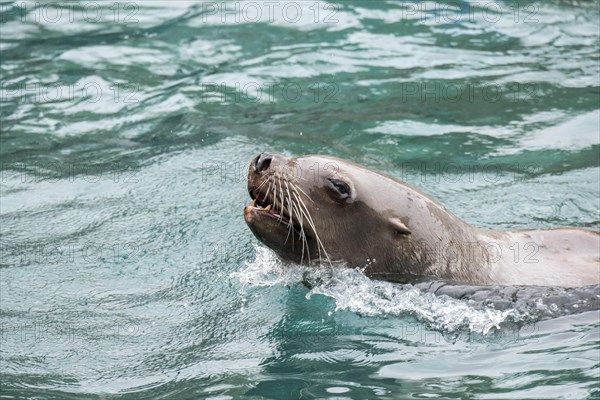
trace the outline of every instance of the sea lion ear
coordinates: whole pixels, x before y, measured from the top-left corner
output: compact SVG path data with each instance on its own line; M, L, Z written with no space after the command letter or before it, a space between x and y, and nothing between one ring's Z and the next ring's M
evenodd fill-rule
M411 232L405 224L397 217L390 217L388 220L389 223L394 230L401 234L411 234Z

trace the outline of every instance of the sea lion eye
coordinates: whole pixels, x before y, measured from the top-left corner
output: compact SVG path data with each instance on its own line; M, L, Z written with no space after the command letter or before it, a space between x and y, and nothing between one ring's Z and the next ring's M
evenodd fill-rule
M348 184L345 182L341 180L332 178L328 178L329 182L330 182L332 187L336 190L342 199L345 199L350 196L351 190Z

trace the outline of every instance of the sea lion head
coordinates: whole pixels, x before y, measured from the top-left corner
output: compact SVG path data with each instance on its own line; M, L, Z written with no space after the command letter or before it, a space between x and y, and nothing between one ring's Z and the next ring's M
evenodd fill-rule
M353 163L332 157L311 155L295 158L289 158L275 153L263 152L250 162L248 177L248 190L253 203L244 209L245 220L257 238L284 259L298 263L329 262L342 262L354 267L364 267L372 264L385 262L384 258L394 254L388 249L397 247L398 241L411 233L393 202L393 190L399 182Z

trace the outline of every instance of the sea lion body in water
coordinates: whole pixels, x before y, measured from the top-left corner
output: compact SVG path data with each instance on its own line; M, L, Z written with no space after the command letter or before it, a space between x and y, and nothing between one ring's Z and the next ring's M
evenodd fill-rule
M364 267L365 273L373 278L408 283L435 280L472 285L522 285L576 287L600 284L600 235L595 232L569 228L514 231L492 231L475 228L459 219L438 203L416 189L400 181L351 162L328 156L309 156L290 158L271 153L263 153L251 161L248 178L248 188L253 204L244 208L245 220L255 236L285 260L303 263L343 264L350 267Z

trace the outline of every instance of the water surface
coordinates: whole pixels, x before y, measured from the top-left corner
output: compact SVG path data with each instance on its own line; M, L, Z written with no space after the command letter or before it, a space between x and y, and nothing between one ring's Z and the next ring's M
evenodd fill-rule
M169 1L85 3L6 2L1 4L1 243L2 395L6 398L269 398L480 398L598 398L600 323L597 311L539 320L535 316L479 307L449 298L437 298L410 287L370 281L357 271L339 271L311 289L302 284L303 269L283 265L255 240L243 221L242 208L249 201L245 186L246 164L265 148L288 155L323 153L349 159L402 179L422 189L467 222L485 228L563 227L599 228L600 152L599 12L595 2L488 3L452 2L404 3L378 0L333 2L227 3L233 13L224 13L220 3Z

